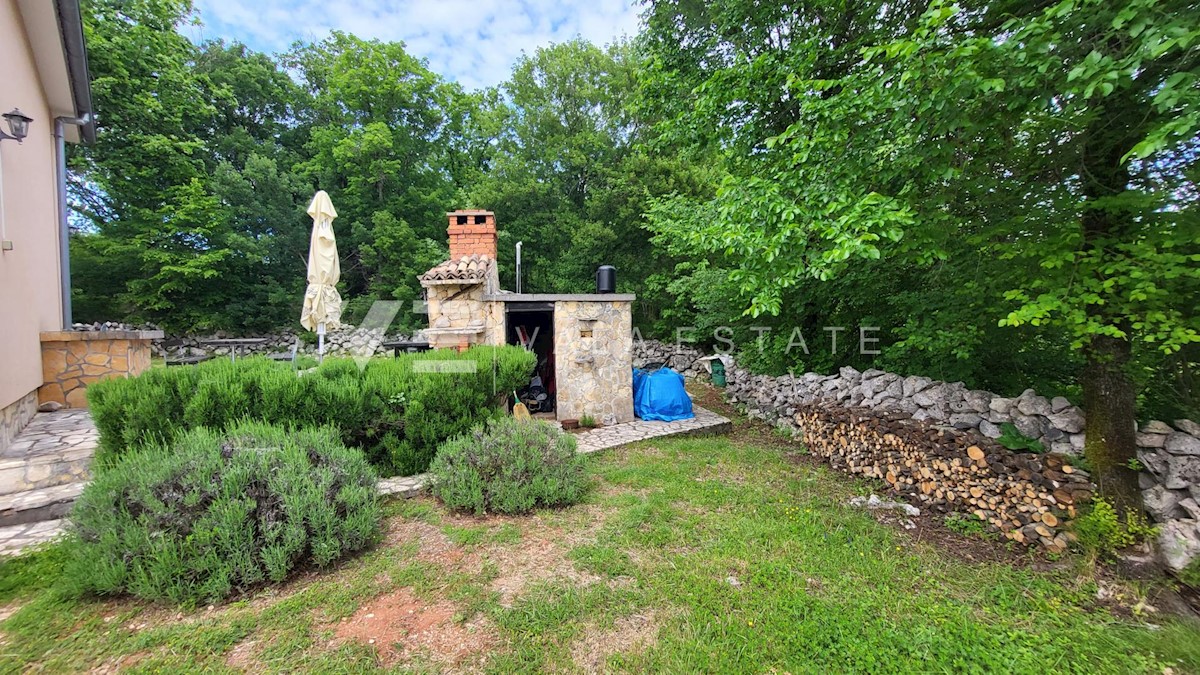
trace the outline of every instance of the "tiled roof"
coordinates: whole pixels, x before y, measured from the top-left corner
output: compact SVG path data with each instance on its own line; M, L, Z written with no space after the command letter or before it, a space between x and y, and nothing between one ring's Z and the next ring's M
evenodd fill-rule
M420 277L420 281L427 282L483 283L486 279L494 263L492 257L476 254L445 261L430 269Z

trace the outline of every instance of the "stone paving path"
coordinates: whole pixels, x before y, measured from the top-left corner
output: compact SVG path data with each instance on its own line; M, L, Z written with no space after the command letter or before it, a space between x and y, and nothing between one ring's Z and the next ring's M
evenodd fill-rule
M30 465L48 457L57 462L83 462L82 473L74 474L83 477L15 494L0 493L0 517L34 507L56 519L20 523L0 528L0 555L15 554L26 548L50 541L64 532L66 521L61 516L67 513L70 505L85 485L86 466L94 450L97 436L86 410L73 410L64 416L64 412L39 414L27 429L37 445L27 445L25 449L38 449ZM706 435L726 433L732 429L729 419L695 405L693 419L668 422L639 420L582 432L575 435L580 453L587 454L635 442L671 435ZM429 481L427 473L414 476L381 479L378 484L381 495L387 496L412 497L423 491ZM62 448L46 441L57 436L62 442ZM58 419L43 419L50 416L63 416ZM10 461L6 452L4 462Z
M61 535L65 531L66 519L57 519L33 523L0 528L0 556L15 555L27 548L39 545L50 541Z
M0 455L0 496L42 488L87 480L90 461L98 442L98 433L86 409L70 409L52 413L38 413L9 446Z
M633 422L602 427L575 435L579 453L587 454L631 443L669 435L710 435L728 433L732 428L730 420L704 408L693 406L694 418L669 422L637 420Z

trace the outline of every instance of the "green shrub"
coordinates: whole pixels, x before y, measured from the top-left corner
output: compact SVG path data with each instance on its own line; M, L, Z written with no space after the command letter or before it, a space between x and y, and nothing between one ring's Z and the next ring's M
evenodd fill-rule
M973 536L983 536L987 535L987 528L984 522L976 517L970 516L957 512L950 512L944 519L944 525L951 530L964 535Z
M1123 522L1115 508L1107 501L1102 498L1096 498L1087 512L1074 521L1073 529L1078 539L1079 546L1085 551L1094 556L1109 556L1144 539L1156 536L1158 529L1150 525L1142 515L1135 513L1127 513Z
M1045 453L1045 447L1041 442L1023 435L1013 423L1003 423L1000 425L1001 435L996 439L999 444L1008 449L1015 451L1026 451L1038 453Z
M1184 583L1193 588L1200 589L1200 557L1190 562L1184 569L1180 571L1179 576L1180 580Z
M450 508L475 512L522 513L538 508L574 504L583 496L589 484L584 458L576 453L576 440L549 423L502 418L473 428L469 433L456 437L442 445L430 467L432 480L431 491Z
M188 603L217 600L267 581L280 582L302 565L326 566L345 554L364 548L378 537L380 520L375 473L360 453L346 448L332 428L289 430L259 423L241 423L224 432L200 428L181 435L170 447L152 447L126 456L97 477L84 491L74 507L65 578L79 590L103 595L129 593L146 599Z
M291 365L262 358L247 358L232 362L221 358L192 367L154 369L135 378L101 381L88 388L89 403L101 437L94 467L101 472L123 455L148 443L167 443L185 430L203 427L224 428L244 418L292 426L335 426L345 444L362 450L374 466L387 475L407 475L424 471L441 443L483 421L502 415L502 396L528 381L535 355L517 347L477 347L462 353L446 350L371 359L362 366L353 359L328 358L317 369L298 377Z

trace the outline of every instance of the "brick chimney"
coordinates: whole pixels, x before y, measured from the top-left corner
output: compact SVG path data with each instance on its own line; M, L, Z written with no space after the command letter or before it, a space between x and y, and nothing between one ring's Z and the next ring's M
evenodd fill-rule
M495 215L491 211L477 210L459 210L447 213L449 222L448 231L450 260L456 260L464 256L477 255L484 255L496 260L497 252L497 239Z

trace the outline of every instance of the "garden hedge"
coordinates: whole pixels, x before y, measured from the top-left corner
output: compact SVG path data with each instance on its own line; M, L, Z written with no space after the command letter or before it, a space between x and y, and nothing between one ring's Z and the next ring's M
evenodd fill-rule
M327 359L321 366L298 377L290 366L261 358L245 358L233 363L221 358L190 367L155 368L134 378L106 380L88 388L89 407L101 436L94 467L103 472L119 457L148 443L167 444L185 430L206 427L221 429L243 419L293 426L333 426L347 446L361 449L369 460L383 475L409 475L426 470L439 444L481 422L502 415L504 395L526 384L534 366L534 354L517 347L475 347L463 353L447 350L371 359L362 367L354 359Z
M127 593L148 599L187 603L217 600L266 582L279 582L304 565L326 566L347 553L362 549L377 539L381 527L376 475L361 453L344 447L333 428L292 430L248 421L223 432L201 428L184 433L169 446L151 446L125 456L89 484L73 508L65 579L77 590L105 595Z

